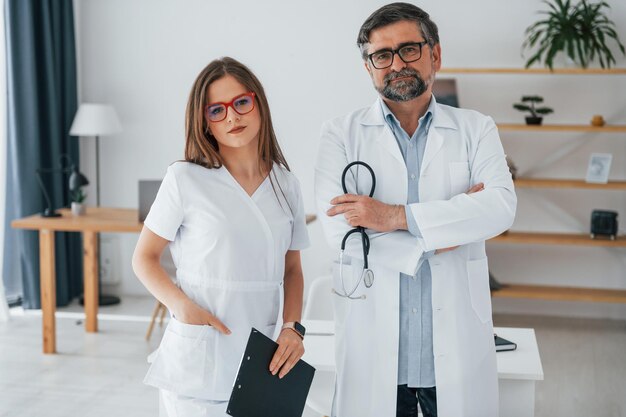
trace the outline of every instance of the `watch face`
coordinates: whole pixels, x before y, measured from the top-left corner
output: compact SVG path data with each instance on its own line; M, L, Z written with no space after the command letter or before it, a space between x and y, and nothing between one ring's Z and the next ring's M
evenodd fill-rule
M294 327L296 331L297 331L303 336L305 335L305 331L306 331L304 326L298 322L295 322Z

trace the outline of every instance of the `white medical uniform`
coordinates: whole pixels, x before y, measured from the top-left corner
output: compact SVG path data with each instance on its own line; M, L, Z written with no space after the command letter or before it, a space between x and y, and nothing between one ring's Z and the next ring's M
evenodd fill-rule
M168 416L224 416L241 357L252 327L275 339L281 330L284 292L283 285L286 251L305 249L309 243L299 182L289 171L275 164L271 173L250 197L225 167L210 169L188 162L176 162L169 167L156 198L144 223L151 231L168 240L177 272L177 284L188 297L222 321L233 333L225 336L209 325L190 325L171 318L144 382L161 389L161 399Z

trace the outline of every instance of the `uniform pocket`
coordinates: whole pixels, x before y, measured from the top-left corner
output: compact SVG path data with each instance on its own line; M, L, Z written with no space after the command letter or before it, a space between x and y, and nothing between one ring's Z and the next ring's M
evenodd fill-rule
M211 337L207 338L206 379L202 398L213 400L228 400L235 380L238 367L252 327L256 328L269 337L282 316L283 302L283 286L281 281L243 281L208 279L204 282L181 280L181 288L195 302L218 318L231 330L231 334L225 335L210 326Z
M480 320L484 323L491 321L492 317L492 311L490 293L488 269L488 261L486 257L481 259L468 261L467 266L468 283L472 307Z
M451 197L459 194L465 193L469 190L470 186L470 177L469 162L449 162L450 180L450 185Z
M230 396L247 343L252 327L233 328L231 335L225 335L220 333L216 335L214 351L213 356L216 363L210 382L207 387L212 393L212 398L218 400L228 400ZM273 335L276 325L257 327L256 329L273 340Z
M207 374L210 370L212 364L207 361L207 349L214 334L215 330L206 325L192 325L183 323L172 317L159 347L158 353L146 377L146 383L187 396L199 396L206 388Z

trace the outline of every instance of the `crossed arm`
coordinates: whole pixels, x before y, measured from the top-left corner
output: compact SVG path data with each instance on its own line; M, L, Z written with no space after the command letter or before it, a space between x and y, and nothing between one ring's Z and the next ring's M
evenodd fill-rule
M380 232L392 232L398 230L408 230L408 222L406 216L406 208L402 205L394 205L386 204L367 196L348 194L343 194L332 199L329 203L333 206L325 213L330 217L343 214L348 224L353 227L359 226ZM468 190L466 194L476 193L484 190L484 183L478 183ZM459 245L450 247L436 249L435 254L441 253L456 249Z

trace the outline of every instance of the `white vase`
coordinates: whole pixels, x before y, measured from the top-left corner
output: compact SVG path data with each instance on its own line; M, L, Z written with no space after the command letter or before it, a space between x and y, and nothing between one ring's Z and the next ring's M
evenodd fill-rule
M72 215L76 216L80 216L85 214L86 210L86 206L84 204L76 202L72 202L71 205L71 209Z

